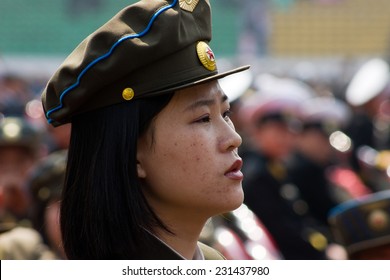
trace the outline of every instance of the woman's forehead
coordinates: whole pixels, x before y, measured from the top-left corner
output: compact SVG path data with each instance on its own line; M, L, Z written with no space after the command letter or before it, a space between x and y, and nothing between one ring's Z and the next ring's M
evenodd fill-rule
M203 102L211 102L211 101L215 102L220 103L224 102L227 98L221 87L219 85L218 81L212 81L207 83L191 87L177 91L172 101L181 103L184 105L190 106L198 102L202 103Z

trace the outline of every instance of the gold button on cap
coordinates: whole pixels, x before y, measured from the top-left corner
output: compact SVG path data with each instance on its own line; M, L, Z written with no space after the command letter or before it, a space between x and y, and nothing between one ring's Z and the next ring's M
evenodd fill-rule
M134 90L131 88L125 88L122 93L123 100L124 99L128 101L132 99L133 99L134 95Z

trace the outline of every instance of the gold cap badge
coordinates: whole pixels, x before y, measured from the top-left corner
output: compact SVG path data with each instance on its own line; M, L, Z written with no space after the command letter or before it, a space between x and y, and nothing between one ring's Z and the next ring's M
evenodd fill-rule
M200 0L179 0L179 4L182 9L190 12L193 12L199 1Z
M213 52L206 42L202 41L201 41L199 42L198 42L196 47L197 51L198 57L203 66L207 69L211 71L217 70L216 69L216 63L215 56Z

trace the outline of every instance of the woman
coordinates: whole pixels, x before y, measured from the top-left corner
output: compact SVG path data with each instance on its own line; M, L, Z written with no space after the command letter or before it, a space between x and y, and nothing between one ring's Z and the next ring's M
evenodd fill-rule
M237 153L241 140L229 118L229 104L216 79L249 68L244 66L218 75L214 55L206 42L211 39L210 7L208 1L153 1L147 0L127 7L80 44L67 59L49 82L43 96L43 103L47 118L55 126L71 122L72 128L66 176L61 209L61 227L65 251L69 259L217 259L223 256L196 241L208 217L236 209L243 202L241 160Z

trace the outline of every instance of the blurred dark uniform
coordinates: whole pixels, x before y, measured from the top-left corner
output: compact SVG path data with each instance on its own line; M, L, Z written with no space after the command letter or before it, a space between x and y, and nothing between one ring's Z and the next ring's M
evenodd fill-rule
M241 154L244 164L242 170L244 174L243 186L245 195L244 203L253 211L271 234L285 259L326 259L324 252L327 244L326 237L313 226L317 223L309 214L307 204L302 199L298 188L290 183L287 172L281 157L287 156L291 148L278 146L283 152L273 150L274 154L270 156L270 151L265 147L265 142L254 135L267 126L274 126L279 131L283 131L280 138L287 138L287 132L296 119L291 116L290 110L293 105L290 98L279 97L265 101L260 96L260 101L248 100L248 108L244 107L243 112L247 114L247 126L255 125L250 133L254 145L252 149ZM285 141L291 142L291 147L294 140L280 139L268 139L272 141L281 140L285 146ZM284 93L289 95L289 90ZM253 113L249 113L252 109Z
M314 248L313 244L323 250L327 242L323 234L309 224L316 224L308 215L306 202L301 199L299 191L295 186L287 183L286 171L283 167L272 163L270 159L263 155L257 152L247 152L243 157L245 163L243 169L245 177L243 184L245 195L245 203L256 214L272 235L285 259L326 259L323 252Z

